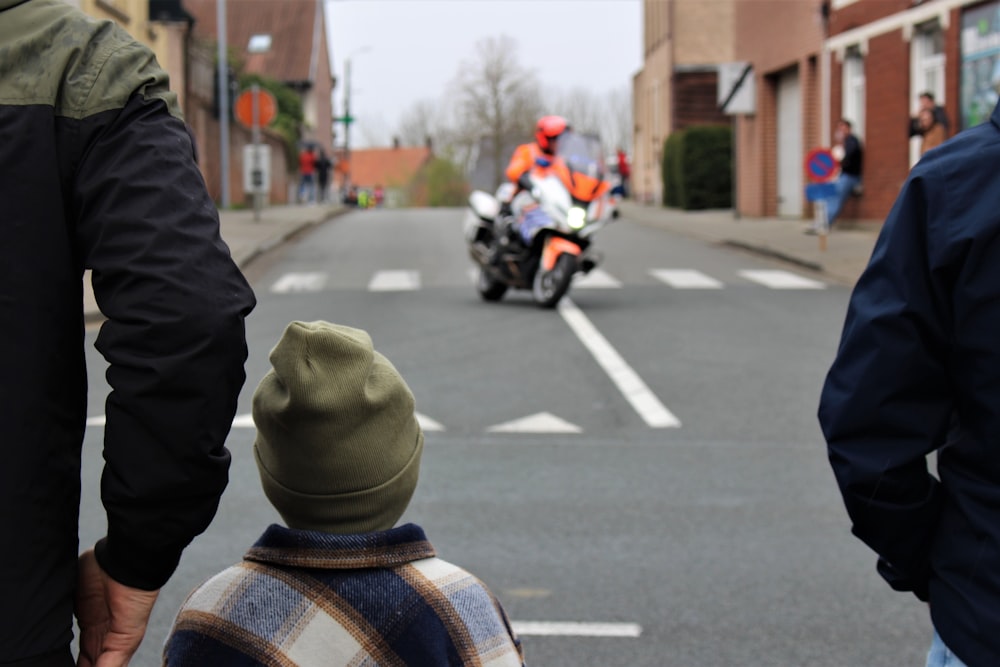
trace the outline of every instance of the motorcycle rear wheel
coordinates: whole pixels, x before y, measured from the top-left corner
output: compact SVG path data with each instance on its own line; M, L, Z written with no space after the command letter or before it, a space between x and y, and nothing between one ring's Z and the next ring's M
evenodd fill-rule
M479 275L477 281L477 290L484 301L494 302L501 300L508 288L507 284L493 277L486 268L480 268Z
M532 291L535 302L542 308L554 308L568 290L576 269L576 259L573 255L564 253L559 257L551 270L547 271L540 267L536 272L534 277Z

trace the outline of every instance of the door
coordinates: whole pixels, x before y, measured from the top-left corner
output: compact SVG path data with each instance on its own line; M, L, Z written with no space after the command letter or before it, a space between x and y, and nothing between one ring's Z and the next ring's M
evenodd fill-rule
M804 153L802 143L802 108L799 76L796 68L779 75L777 89L777 185L778 215L782 217L801 218L803 210L803 165Z

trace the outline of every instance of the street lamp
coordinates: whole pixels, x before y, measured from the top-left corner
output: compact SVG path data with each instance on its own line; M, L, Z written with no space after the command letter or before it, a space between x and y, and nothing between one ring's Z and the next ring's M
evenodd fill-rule
M343 174L342 189L342 195L346 195L350 188L350 171L351 167L350 140L350 133L351 125L355 120L351 115L350 105L351 91L351 57L368 52L372 49L367 45L351 52L345 59L344 70L344 83L345 87L344 98L344 113L342 117L335 118L335 120L344 124L344 157L347 167Z

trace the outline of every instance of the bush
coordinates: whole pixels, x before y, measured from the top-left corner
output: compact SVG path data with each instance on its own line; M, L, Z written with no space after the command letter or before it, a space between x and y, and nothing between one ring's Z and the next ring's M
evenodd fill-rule
M689 210L697 210L715 208L728 208L732 206L732 129L725 126L693 126L671 134L664 144L663 159L663 181L664 205Z
M434 157L421 171L410 186L410 199L412 205L438 207L463 206L466 202L469 190L468 184L461 171L454 163L444 157Z

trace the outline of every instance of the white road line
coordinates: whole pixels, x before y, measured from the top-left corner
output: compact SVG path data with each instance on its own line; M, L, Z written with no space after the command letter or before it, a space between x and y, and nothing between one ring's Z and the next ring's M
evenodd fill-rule
M681 421L668 410L637 374L625 361L583 313L567 296L559 302L558 309L559 313L637 412L651 428L681 427Z
M322 272L309 272L305 273L288 273L283 275L271 286L271 292L276 293L305 292L313 292L322 290L326 284L327 274Z
M368 290L373 291L411 291L420 289L420 279L418 271L406 270L383 270L375 273L368 286Z
M651 269L648 273L657 279L670 286L679 289L719 289L723 288L723 283L699 271L691 269Z
M583 429L548 412L543 412L534 415L489 427L486 432L525 433L581 433Z
M104 426L106 423L106 418L104 414L99 416L91 417L87 418L86 423L87 426Z
M787 271L779 270L743 270L738 273L744 277L750 280L764 285L772 289L825 289L825 284Z
M622 287L622 282L612 276L602 269L595 268L586 274L576 274L573 283L573 289L616 289Z
M633 623L608 623L564 622L524 621L512 620L511 625L516 634L523 636L561 636L638 638L642 632L641 626Z

